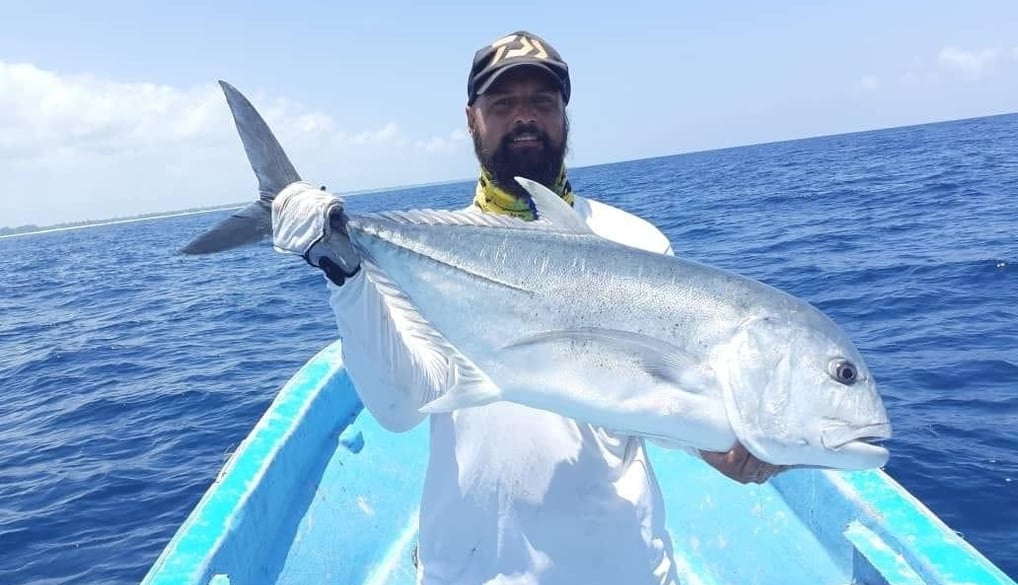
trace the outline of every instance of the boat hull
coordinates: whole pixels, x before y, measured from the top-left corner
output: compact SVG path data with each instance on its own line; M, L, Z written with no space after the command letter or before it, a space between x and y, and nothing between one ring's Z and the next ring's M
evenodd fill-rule
M306 363L288 382L157 559L142 582L147 585L350 583L399 585L415 583L414 554L418 506L428 454L428 424L401 435L384 431L362 408L342 363L340 342L334 342ZM849 472L814 470L790 470L762 486L736 484L684 453L647 446L664 495L681 583L687 584L772 583L812 585L954 583L1016 585L1013 581L881 470Z

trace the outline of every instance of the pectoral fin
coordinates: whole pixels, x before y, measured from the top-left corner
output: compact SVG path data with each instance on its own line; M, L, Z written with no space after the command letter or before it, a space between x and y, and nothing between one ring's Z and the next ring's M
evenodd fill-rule
M640 368L651 377L687 392L699 394L714 388L716 384L716 378L713 371L694 356L677 346L665 341L639 333L595 327L541 331L521 338L503 347L504 351L546 344L553 345L570 344L576 352L598 352L608 355L621 355L636 360Z

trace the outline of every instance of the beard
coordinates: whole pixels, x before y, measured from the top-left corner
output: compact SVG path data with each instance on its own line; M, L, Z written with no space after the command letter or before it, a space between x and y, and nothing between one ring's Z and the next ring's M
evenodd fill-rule
M567 149L569 124L567 118L564 122L562 143L558 145L553 144L549 136L533 125L521 125L502 138L493 150L485 148L476 132L473 137L475 153L481 165L489 174L497 186L518 197L526 198L530 195L514 180L517 175L538 182L552 190L561 173ZM525 134L537 135L541 147L532 149L513 149L512 144L514 139Z

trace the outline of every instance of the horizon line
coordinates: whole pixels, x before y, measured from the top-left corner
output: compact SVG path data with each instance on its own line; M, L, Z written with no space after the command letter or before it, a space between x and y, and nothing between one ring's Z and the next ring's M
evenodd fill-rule
M883 127L856 130L757 142L752 142L735 145L675 152L667 154L651 155L629 159L623 159L585 164L573 169L581 169L681 156L802 141L918 127L947 123L960 122L1005 116L1018 115L1018 112L1003 112L960 118L945 119ZM18 236L73 230L95 227L223 211L240 208L251 202L246 201L236 203L212 205L205 207L139 213L133 216L124 216L92 220L70 221L33 227L39 228L32 231L9 234L0 234L0 239ZM473 177L467 177L396 185L372 187L341 193L346 197L386 193L472 181ZM32 226L29 224L21 226L0 226L0 230Z

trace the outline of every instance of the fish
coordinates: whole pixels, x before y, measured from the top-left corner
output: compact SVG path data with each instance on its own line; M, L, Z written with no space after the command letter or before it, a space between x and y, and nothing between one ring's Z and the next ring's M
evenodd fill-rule
M891 455L883 443L891 437L891 425L870 368L842 328L810 303L759 281L725 269L671 255L650 252L620 244L593 233L570 206L544 186L524 178L516 178L532 197L538 219L531 221L473 211L424 209L347 215L341 225L362 257L362 267L381 301L400 308L412 318L400 320L412 340L448 360L448 377L438 393L420 399L421 413L442 413L503 400L548 411L621 434L643 437L673 447L725 453L739 442L755 457L773 465L854 470L882 467ZM254 241L272 230L268 226L273 195L300 177L254 106L230 84L220 81L259 185L259 200L196 238L181 250L188 254L208 253Z

